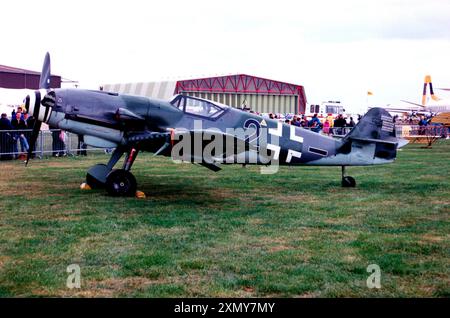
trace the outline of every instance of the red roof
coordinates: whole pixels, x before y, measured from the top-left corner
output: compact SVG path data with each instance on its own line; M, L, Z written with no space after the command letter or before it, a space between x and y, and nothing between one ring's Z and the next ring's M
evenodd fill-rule
M303 86L268 79L244 74L238 74L236 75L231 75L215 77L203 78L178 81L176 87L176 93L183 91L199 91L222 92L260 93L265 94L263 93L273 94L304 95L304 90Z
M25 74L40 75L40 72L30 71L32 70L27 70L19 68L12 67L3 65L0 65L0 73L16 73Z
M299 112L306 107L306 98L305 91L303 86L294 84L277 81L245 74L238 74L234 75L230 75L214 77L185 80L178 81L174 93L189 92L233 93L281 95L298 95Z
M18 68L2 65L0 65L0 87L4 88L19 89L39 89L40 73L41 72L37 72L29 70ZM61 76L51 75L51 87L56 88L61 88Z

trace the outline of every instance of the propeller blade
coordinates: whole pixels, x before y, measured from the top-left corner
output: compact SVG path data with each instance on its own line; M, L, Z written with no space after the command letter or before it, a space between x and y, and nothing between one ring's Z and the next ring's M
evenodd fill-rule
M27 113L33 110L33 117L35 118L35 122L33 128L29 143L29 147L27 155L26 164L27 166L31 157L37 141L43 120L47 117L49 108L55 106L55 97L56 97L54 92L49 92L44 96L40 91L36 91L32 99L30 95L26 97L25 101ZM51 71L50 55L47 51L44 61L40 77L39 86L40 89L50 89ZM40 113L41 103L47 110L42 118L39 117Z
M50 63L50 56L48 52L47 51L45 58L41 74L40 78L39 87L41 89L49 89L50 87L51 72Z
M33 150L35 147L39 134L41 127L42 122L38 120L36 120L34 124L34 125L31 137L30 139L28 152L27 154L26 165L28 165L28 163L32 155Z

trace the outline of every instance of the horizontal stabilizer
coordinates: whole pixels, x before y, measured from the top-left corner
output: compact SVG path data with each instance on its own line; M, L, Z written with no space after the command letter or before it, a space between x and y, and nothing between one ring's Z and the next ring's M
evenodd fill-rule
M390 141L377 139L365 138L349 137L348 139L364 142L373 143L381 142L382 143L390 144L394 145L398 143L395 141Z
M398 144L397 149L401 148L407 145L410 142L406 139L402 138L398 138Z
M359 142L376 143L380 143L384 144L397 145L397 149L406 146L409 142L408 140L401 138L397 138L397 141L389 141L377 139L361 138L351 137L348 139L352 140L361 141Z

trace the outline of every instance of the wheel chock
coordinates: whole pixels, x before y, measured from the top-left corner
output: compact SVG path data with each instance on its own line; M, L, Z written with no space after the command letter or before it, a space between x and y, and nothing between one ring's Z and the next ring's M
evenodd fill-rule
M141 199L145 199L146 197L145 193L141 191L136 191L135 196L136 198Z
M83 183L80 185L80 189L83 190L91 190L91 188L87 183Z

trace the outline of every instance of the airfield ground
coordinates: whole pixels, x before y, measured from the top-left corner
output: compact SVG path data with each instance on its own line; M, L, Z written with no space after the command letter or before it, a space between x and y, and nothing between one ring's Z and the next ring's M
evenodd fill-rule
M347 172L356 178L358 185L355 189L340 188L340 168L320 167L284 168L276 175L260 175L258 167L227 166L220 172L214 173L200 166L174 164L170 159L141 154L133 169L141 190L147 194L147 199L107 197L103 191L85 192L79 189L87 168L96 163L108 160L106 155L93 155L86 158L70 158L34 160L27 169L19 162L0 162L0 296L7 296L158 297L356 297L403 296L450 297L450 141L440 141L430 149L421 149L419 145L409 145L401 151L395 164L375 167L350 167ZM81 289L68 289L66 267L71 264L79 264L81 269ZM365 282L370 274L365 270L369 264L378 264L381 269L381 289L368 289Z

